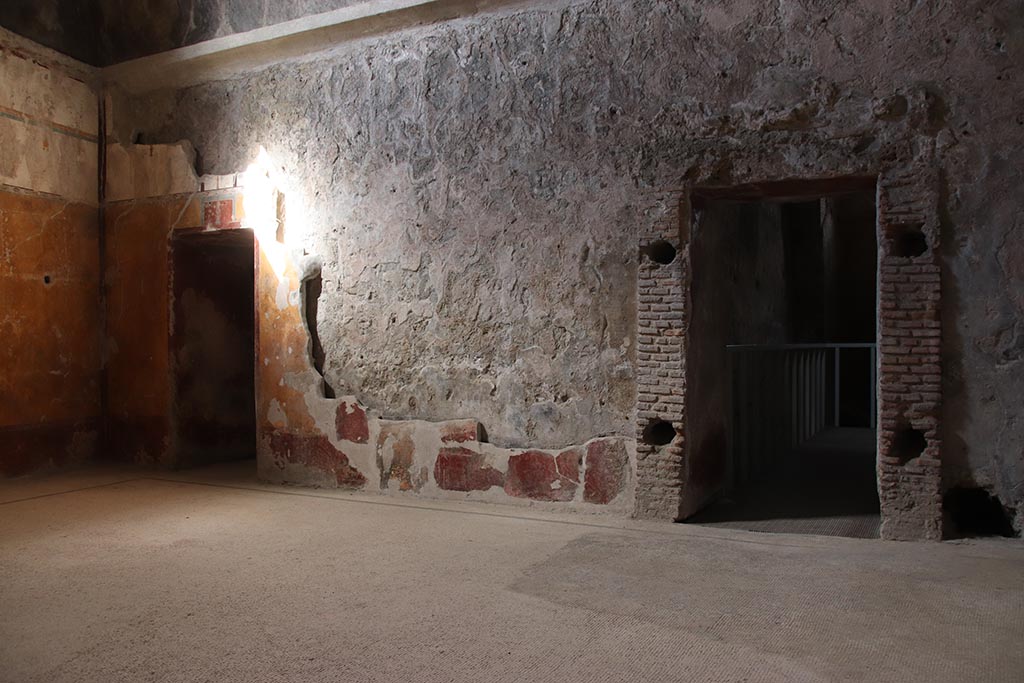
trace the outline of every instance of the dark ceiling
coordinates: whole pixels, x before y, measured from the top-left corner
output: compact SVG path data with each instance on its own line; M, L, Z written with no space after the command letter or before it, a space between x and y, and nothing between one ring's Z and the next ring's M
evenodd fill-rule
M105 66L235 33L241 32L355 4L360 0L0 0L0 26L89 64Z

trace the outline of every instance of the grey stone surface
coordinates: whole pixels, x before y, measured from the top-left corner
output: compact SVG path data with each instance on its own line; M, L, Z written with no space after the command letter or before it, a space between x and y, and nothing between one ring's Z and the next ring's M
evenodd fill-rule
M1020 419L1020 388L1024 379L1024 257L1018 150L1024 140L1023 89L1024 5L1013 0L942 3L755 2L734 0L716 3L598 0L463 20L340 46L332 55L153 97L126 107L121 132L141 131L144 142L193 141L206 173L243 169L262 144L294 183L306 211L304 246L324 260L320 323L330 383L391 417L479 417L497 443L557 446L611 433L630 434L634 400L634 330L637 233L659 210L652 193L687 185L878 172L884 168L933 157L942 175L945 396L942 418L946 485L968 481L994 489L1005 503L1024 511L1024 426Z

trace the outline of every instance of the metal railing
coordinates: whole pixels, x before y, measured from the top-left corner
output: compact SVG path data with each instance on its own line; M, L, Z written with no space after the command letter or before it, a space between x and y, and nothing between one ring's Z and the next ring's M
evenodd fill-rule
M781 461L795 448L817 434L827 426L841 427L842 382L841 361L844 353L870 353L870 428L875 429L877 390L877 345L872 343L835 343L829 344L727 345L731 386L731 422L729 432L729 447L733 484L739 485L760 475L769 467Z

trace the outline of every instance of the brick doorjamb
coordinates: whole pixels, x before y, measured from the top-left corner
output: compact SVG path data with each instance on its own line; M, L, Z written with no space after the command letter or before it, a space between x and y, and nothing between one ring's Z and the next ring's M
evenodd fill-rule
M941 402L941 288L939 256L938 177L929 164L882 172L876 180L876 232L879 257L877 282L878 480L883 538L897 540L936 540L942 537L941 474L939 418ZM651 219L639 236L637 336L637 395L636 428L638 469L635 517L675 521L686 507L683 497L687 455L686 366L690 314L690 259L691 187L679 191L658 193L651 205Z

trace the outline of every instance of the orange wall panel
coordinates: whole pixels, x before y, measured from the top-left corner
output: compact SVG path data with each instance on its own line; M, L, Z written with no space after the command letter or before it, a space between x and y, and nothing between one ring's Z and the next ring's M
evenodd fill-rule
M171 219L169 206L164 203L126 203L108 207L105 217L106 231L105 253L106 273L104 277L107 333L107 387L110 448L115 458L157 463L165 457L168 437L168 410L169 406L167 238Z
M4 339L0 347L0 474L20 474L62 462L94 456L100 421L101 327L98 214L94 207L52 198L0 190L0 338Z

